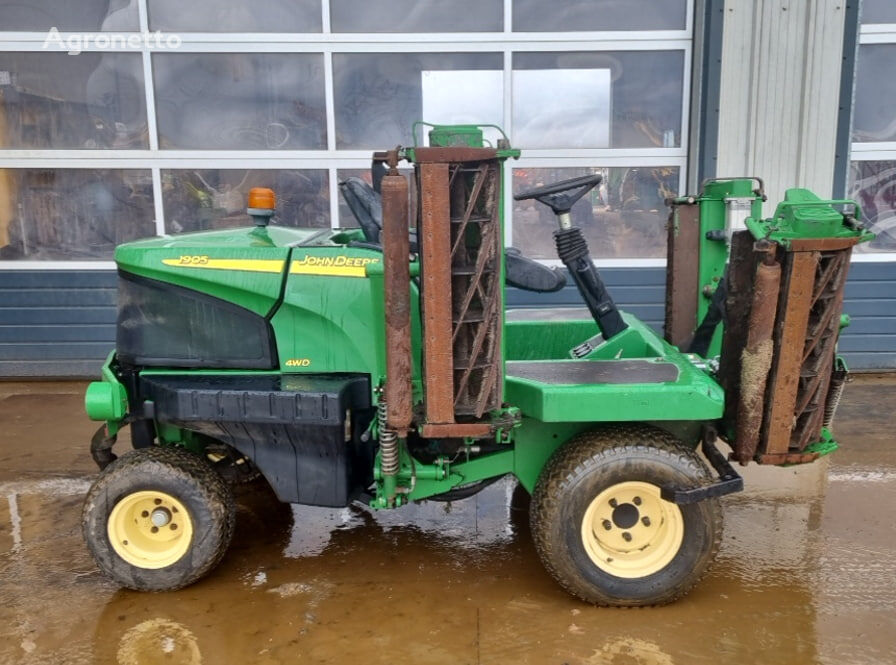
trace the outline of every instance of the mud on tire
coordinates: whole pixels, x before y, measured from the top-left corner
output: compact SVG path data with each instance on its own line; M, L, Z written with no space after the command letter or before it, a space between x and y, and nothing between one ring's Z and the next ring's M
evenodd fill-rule
M544 466L533 493L530 519L534 544L544 567L568 592L590 603L611 606L638 606L667 604L683 596L699 581L717 554L722 535L722 514L718 498L679 506L660 500L657 488L668 485L686 489L708 483L712 475L698 455L665 431L642 425L619 425L580 434L561 446ZM634 546L638 546L638 537L645 537L643 575L639 565L639 552L622 553L620 559L631 556L634 562L613 562L614 549L602 549L598 541L623 535L630 540L635 533ZM654 525L641 528L646 512L637 513L635 502L641 506L653 505ZM651 528L658 536L658 556L649 557ZM655 497L641 499L642 491L629 488L645 488L655 492ZM630 499L634 494L638 500L620 507ZM619 487L619 502L612 498ZM608 496L611 502L599 509Z
M82 512L82 530L87 547L101 570L120 585L134 590L157 591L178 589L197 581L217 565L227 550L234 530L235 508L231 490L206 460L183 449L154 446L129 451L103 470L87 494ZM144 558L145 550L158 549ZM169 537L158 545L154 539ZM110 542L114 531L118 543ZM156 512L160 526L155 526ZM173 531L180 526L180 534Z

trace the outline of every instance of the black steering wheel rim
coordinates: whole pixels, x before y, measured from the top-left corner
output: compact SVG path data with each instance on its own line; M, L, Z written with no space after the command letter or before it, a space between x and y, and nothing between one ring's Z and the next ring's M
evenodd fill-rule
M581 187L587 187L591 189L602 181L602 176L597 174L591 174L561 181L533 189L525 190L514 195L514 200L520 201L563 192Z

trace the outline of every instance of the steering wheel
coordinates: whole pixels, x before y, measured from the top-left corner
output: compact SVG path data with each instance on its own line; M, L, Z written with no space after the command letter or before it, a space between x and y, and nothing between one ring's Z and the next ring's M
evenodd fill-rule
M556 215L568 213L576 202L602 181L602 177L595 174L568 179L544 186L524 191L513 195L516 201L534 199L550 207Z

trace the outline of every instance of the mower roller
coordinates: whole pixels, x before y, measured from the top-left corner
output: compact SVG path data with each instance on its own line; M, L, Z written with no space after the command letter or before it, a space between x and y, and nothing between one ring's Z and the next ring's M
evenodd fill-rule
M503 165L520 154L504 139L486 148L478 126L438 126L429 131L429 145L374 153L371 183L355 177L339 185L361 228L320 229L271 226L276 196L269 190L252 190L248 210L254 226L149 239L122 245L115 252L119 275L117 345L85 396L88 416L104 422L90 446L101 473L86 497L83 518L85 540L99 567L118 584L137 590L170 590L190 584L212 570L228 548L234 521L233 483L262 476L282 502L337 507L357 502L379 511L426 499L461 500L507 474L531 493L531 533L544 566L572 595L599 605L636 606L672 602L697 584L718 551L722 530L721 497L744 487L731 462L781 465L809 462L837 447L830 426L847 372L836 351L851 246L870 238L852 201L822 201L806 190L790 190L771 218L762 219L762 182L749 177L708 180L699 194L670 200L665 336L616 307L595 266L581 230L572 225L569 210L601 180L596 174L515 194L548 205L558 217L555 244L566 273L528 259L504 244ZM542 292L561 289L569 274L586 307L505 310L505 285ZM124 426L130 426L133 449L116 458L112 447ZM396 169L403 159L413 166L417 198L410 206L408 179Z

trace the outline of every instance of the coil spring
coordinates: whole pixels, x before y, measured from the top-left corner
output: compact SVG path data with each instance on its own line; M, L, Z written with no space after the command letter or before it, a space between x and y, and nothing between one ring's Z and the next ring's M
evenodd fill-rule
M385 399L380 398L378 405L378 412L377 410L380 453L380 464L382 474L390 476L397 475L400 464L397 433L389 429L387 423L387 407Z
M826 402L824 412L823 426L827 428L831 426L838 407L841 400L847 379L845 371L835 371L830 383Z

